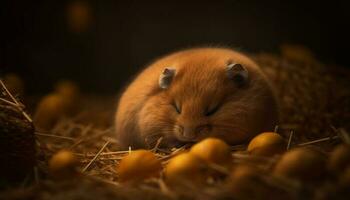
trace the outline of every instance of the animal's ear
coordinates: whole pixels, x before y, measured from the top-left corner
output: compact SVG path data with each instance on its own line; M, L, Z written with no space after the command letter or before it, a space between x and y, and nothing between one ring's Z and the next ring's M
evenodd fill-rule
M227 65L227 74L228 78L234 81L239 87L244 85L248 82L249 76L248 70L242 65L240 64L235 63L231 63Z
M174 68L165 68L161 74L159 78L159 87L163 89L167 89L170 85L176 73L176 69Z

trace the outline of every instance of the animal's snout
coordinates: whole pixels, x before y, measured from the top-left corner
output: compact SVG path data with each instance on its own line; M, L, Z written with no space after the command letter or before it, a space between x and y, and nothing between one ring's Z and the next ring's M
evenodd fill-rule
M183 140L188 141L197 141L202 134L204 132L209 130L210 128L210 126L208 125L202 125L198 126L181 126L180 133Z
M188 126L184 126L186 127L183 127L181 134L184 139L189 141L193 141L196 137L197 136L196 129L196 128Z

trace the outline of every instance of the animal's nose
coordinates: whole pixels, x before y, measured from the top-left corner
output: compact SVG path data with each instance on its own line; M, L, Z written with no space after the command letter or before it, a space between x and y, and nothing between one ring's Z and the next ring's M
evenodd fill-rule
M207 125L202 125L198 126L183 126L182 133L183 138L190 141L195 141L201 133L202 132L210 126Z
M197 133L196 132L196 128L194 127L188 126L184 126L183 128L182 135L184 138L184 139L188 140L192 140L196 138Z

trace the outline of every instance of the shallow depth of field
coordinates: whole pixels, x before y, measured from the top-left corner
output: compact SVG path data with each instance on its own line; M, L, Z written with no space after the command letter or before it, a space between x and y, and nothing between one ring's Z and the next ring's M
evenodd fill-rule
M0 200L76 200L80 199L171 200L236 200L273 199L302 200L350 199L350 67L347 42L350 34L346 29L349 25L349 13L345 1L328 2L296 1L245 1L241 0L193 1L146 1L82 0L46 1L4 0L0 8L2 26L0 37ZM248 142L232 146L217 138L207 138L197 143L169 149L163 148L165 142L161 137L148 149L121 149L115 133L114 120L118 98L125 87L139 71L156 59L168 53L189 47L228 47L247 54L260 66L275 90L280 109L280 122L272 131L258 134Z
M168 149L160 149L161 137L153 148L146 150L120 150L114 131L113 123L116 101L115 96L92 96L80 92L78 85L72 81L62 80L55 85L50 93L43 96L27 96L22 101L20 93L26 87L19 77L13 74L5 75L1 83L0 115L1 133L1 164L1 176L6 178L1 181L1 187L6 188L0 192L1 197L7 199L194 199L343 199L349 198L350 174L350 143L349 126L350 92L347 84L350 79L350 71L338 66L328 66L315 59L310 51L303 46L293 45L283 45L279 54L264 53L252 55L276 87L281 106L281 123L276 127L274 132L263 133L255 137L247 144L229 146L223 141L211 137L192 146L186 145L180 148Z

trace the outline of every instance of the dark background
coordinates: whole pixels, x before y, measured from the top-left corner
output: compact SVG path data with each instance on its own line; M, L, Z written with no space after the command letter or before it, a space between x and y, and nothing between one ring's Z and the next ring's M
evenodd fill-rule
M277 52L280 45L286 43L303 44L310 48L322 62L350 66L348 53L350 15L348 3L344 1L258 1L236 0L194 1L157 1L153 0L141 1L93 0L81 1L88 9L88 24L83 31L72 30L69 26L68 9L76 0L39 1L17 0L1 0L0 28L0 73L15 72L22 76L27 84L27 93L40 93L49 91L56 80L63 78L76 80L86 92L109 93L115 93L143 66L160 56L175 50L190 47L208 45L233 47L248 52L260 52L264 51Z

